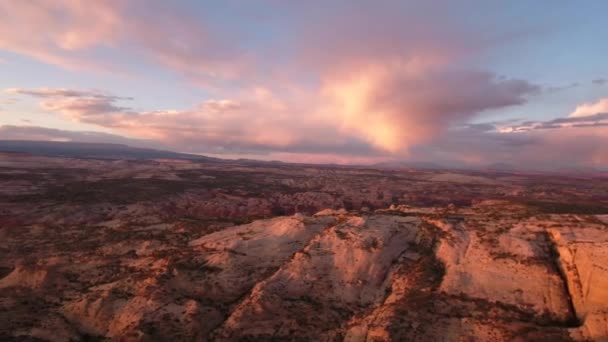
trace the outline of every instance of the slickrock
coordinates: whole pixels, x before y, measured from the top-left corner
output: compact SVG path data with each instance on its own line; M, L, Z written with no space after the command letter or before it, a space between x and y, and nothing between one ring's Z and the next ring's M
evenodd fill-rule
M448 237L442 240L437 249L437 256L446 266L446 273L439 290L453 296L464 296L474 299L480 299L496 304L510 306L530 314L534 320L542 324L550 324L554 322L567 322L572 315L562 280L552 264L537 262L544 258L542 245L545 241L538 239L530 241L502 233L486 232L482 235L473 228L462 224L455 224L443 229Z
M383 216L372 217L351 217L339 224L325 230L268 279L256 285L252 292L233 312L217 335L218 339L231 340L245 338L285 338L296 335L305 338L333 339L341 335L333 329L340 327L348 318L370 306L381 303L386 295L391 282L387 277L391 269L411 243L415 243L420 220L416 218Z
M343 210L327 210L313 216L297 215L278 217L230 227L201 228L196 220L161 223L149 218L128 228L121 224L101 225L86 235L78 233L78 227L32 226L23 231L36 244L46 244L38 260L2 259L0 266L0 338L32 337L55 342L91 338L140 341L153 340L218 341L248 340L381 341L459 341L600 340L607 336L608 303L608 226L593 215L535 215L509 203L493 202L465 209L398 207L364 215ZM70 241L54 244L44 240L51 232ZM6 245L14 246L10 233Z
M559 267L565 278L574 309L581 327L572 331L572 336L577 339L608 340L608 227L588 226L583 227L567 225L563 227L549 229L550 236L555 245Z
M114 160L40 157L0 152L0 340L31 340L204 341L246 339L264 340L429 341L588 341L608 338L607 302L608 184L606 178L478 172L299 165L242 161Z
M205 290L200 294L208 301L231 303L240 297L257 282L271 275L282 264L295 253L300 250L318 233L334 221L333 217L310 218L299 215L289 217L281 217L273 219L257 221L251 224L230 228L207 235L190 243L203 254L202 262L204 269L208 270L210 274L197 281L197 286Z

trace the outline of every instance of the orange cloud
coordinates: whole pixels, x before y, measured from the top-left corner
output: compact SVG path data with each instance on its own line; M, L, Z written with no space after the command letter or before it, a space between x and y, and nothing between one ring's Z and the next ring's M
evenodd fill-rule
M55 112L71 120L100 126L128 136L132 138L153 139L174 146L191 147L211 145L221 148L251 149L272 147L276 150L295 148L313 143L322 146L339 146L344 144L347 138L335 134L333 127L323 127L303 116L299 117L294 105L279 99L268 90L257 89L238 100L208 100L191 109L181 110L134 111L117 103L130 98L105 95L95 92L64 89L7 89L8 93L26 95L41 99L40 108L50 112Z
M353 70L340 78L329 78L324 84L323 92L329 104L329 108L325 109L343 131L362 136L373 145L393 153L403 152L413 145L429 141L455 123L464 122L482 111L524 103L526 96L538 91L537 87L520 80L496 80L492 74L472 71L452 71L444 68L417 64L384 63L361 69Z
M9 93L26 95L41 98L41 107L46 111L59 113L72 120L111 129L133 138L153 139L177 146L205 145L251 147L262 146L271 147L278 151L313 145L334 148L350 144L354 147L403 155L414 145L431 141L453 124L464 122L481 111L522 103L527 95L535 91L536 87L519 80L497 80L489 73L466 71L451 71L435 67L422 67L418 64L377 66L325 78L319 89L309 91L317 96L304 92L284 93L279 96L268 88L258 87L244 93L236 100L209 100L190 110L167 110L136 112L118 103L130 99L95 92L64 89L8 89ZM361 141L369 146L363 147Z

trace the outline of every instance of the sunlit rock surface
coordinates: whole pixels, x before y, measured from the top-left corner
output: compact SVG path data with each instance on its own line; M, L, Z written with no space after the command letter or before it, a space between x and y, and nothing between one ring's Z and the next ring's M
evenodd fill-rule
M573 307L576 311L576 318L583 326L572 332L572 336L577 339L589 339L594 340L608 337L608 237L607 230L590 224L583 227L577 225L567 224L563 226L550 229L549 232L559 257L559 266L565 277ZM578 218L584 222L586 218Z
M367 215L327 212L312 217L301 215L279 217L200 234L194 238L176 233L179 225L149 225L137 229L148 232L145 239L111 239L87 249L66 248L32 259L3 258L0 310L4 336L28 336L57 341L76 339L86 336L140 340L155 338L196 340L285 339L366 341L387 340L411 340L428 341L473 339L480 340L597 340L606 336L608 310L607 225L591 215L547 215L522 218L504 209L490 212L486 205L467 209L431 213L426 209L389 210ZM23 228L35 236L40 227Z
M200 164L187 162L151 161L140 162L13 157L0 160L0 340L232 341L237 340L378 341L597 341L608 338L608 221L605 208L608 189L606 180L523 177L519 175L459 174L452 172L389 172L362 169Z

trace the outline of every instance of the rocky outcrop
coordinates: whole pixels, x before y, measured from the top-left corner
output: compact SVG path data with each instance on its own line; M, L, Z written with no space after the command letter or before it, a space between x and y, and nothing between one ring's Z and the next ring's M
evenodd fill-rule
M1 260L0 297L0 337L34 337L55 342L94 337L121 340L208 340L219 341L252 340L437 341L469 340L492 341L560 340L600 340L607 336L608 288L606 224L595 216L526 214L525 208L495 201L470 208L421 208L398 206L365 215L339 210L325 210L312 216L296 215L279 217L231 227L200 228L193 222L155 223L141 219L139 226L106 224L84 235L74 228L26 227L23 234L47 249L38 251L38 259L19 260L14 256ZM15 241L11 232L4 243L11 247ZM50 240L52 231L64 241Z
M573 313L569 305L567 293L562 280L553 265L549 262L544 254L548 251L545 240L537 238L529 240L514 233L481 232L475 227L467 227L467 223L447 224L439 221L438 226L442 228L446 236L437 247L437 256L446 266L446 273L439 290L451 296L461 296L475 300L483 300L495 304L514 308L530 316L532 320L542 324L564 324L572 319Z
M284 339L294 336L311 339L332 339L342 335L340 329L350 317L383 302L391 285L389 275L393 267L407 250L410 244L415 244L420 220L416 218L381 216L373 217L350 217L343 222L327 229L313 239L288 262L270 277L256 285L251 293L232 313L216 335L219 340L232 340L246 338L260 339L270 337Z
M558 228L553 228L548 231L554 244L556 261L567 285L574 310L576 311L576 317L581 327L572 331L572 335L575 339L608 340L608 229L604 227L591 226L581 227L568 225Z

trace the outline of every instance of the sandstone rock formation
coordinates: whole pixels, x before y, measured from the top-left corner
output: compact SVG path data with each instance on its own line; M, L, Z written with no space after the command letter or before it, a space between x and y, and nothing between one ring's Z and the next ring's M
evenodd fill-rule
M593 340L608 339L608 235L606 229L591 225L580 227L576 225L566 225L550 229L549 233L559 256L559 268L564 275L572 304L576 314L576 320L583 325L571 334L577 339L588 339Z
M140 226L127 228L116 223L101 225L87 237L72 229L34 225L5 234L3 246L14 249L0 263L0 337L19 339L28 337L54 341L78 340L90 337L124 340L198 340L231 341L236 340L453 341L602 340L608 336L608 224L593 215L546 215L527 212L525 207L497 201L483 202L469 209L396 207L367 215L329 210L310 216L296 214L229 227L193 231L187 222L163 223L142 221ZM24 254L17 249L26 236L38 250Z

